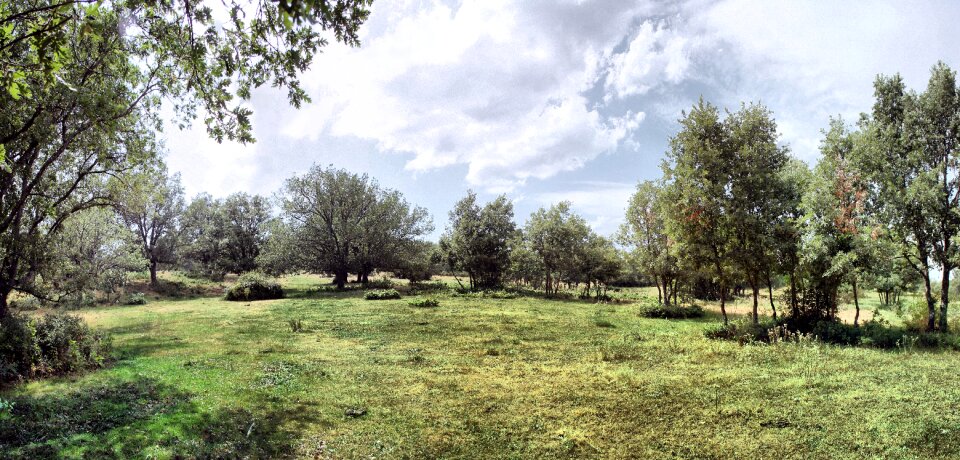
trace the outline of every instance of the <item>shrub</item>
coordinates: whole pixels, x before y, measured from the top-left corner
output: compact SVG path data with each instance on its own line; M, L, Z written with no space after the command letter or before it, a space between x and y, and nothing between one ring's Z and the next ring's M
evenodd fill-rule
M9 301L9 309L22 312L38 310L42 305L41 301L37 298L30 296L32 297L26 297L15 300Z
M240 276L235 284L227 291L225 299L229 301L249 301L275 299L283 298L284 294L282 289L276 280L260 273L250 272Z
M704 334L707 338L714 339L733 340L739 343L768 342L770 339L770 330L777 325L771 322L764 322L759 324L755 324L751 321L738 321L705 330Z
M401 297L400 293L394 289L387 289L385 290L375 290L366 292L364 298L367 300L381 300L396 299L400 299Z
M374 289L385 290L394 288L394 283L389 279L385 277L381 277L383 278L373 280L363 284L364 289Z
M647 318L674 319L700 318L705 314L703 308L697 305L682 306L672 305L663 305L655 304L641 307L640 311L640 315Z
M423 308L434 308L439 307L439 301L435 299L429 298L424 299L420 299L409 302L410 307Z
M125 302L126 305L143 305L147 304L147 300L145 294L140 292L136 292L129 295L129 296Z
M0 381L7 382L42 376L60 375L81 370L103 366L108 361L110 354L110 342L99 333L92 332L82 319L76 316L63 314L52 314L35 319L13 314L0 321Z
M412 294L443 292L450 289L448 285L441 281L434 281L432 282L411 282L409 285L409 289Z

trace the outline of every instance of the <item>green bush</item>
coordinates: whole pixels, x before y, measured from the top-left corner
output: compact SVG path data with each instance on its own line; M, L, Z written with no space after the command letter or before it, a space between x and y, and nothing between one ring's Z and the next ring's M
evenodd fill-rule
M684 306L652 304L641 307L640 311L640 315L647 318L672 319L676 319L699 318L705 315L703 308L697 305Z
M369 281L362 286L366 289L376 289L385 290L394 288L394 283L389 279L383 276L382 278Z
M136 292L131 294L130 294L125 302L126 305L143 305L147 304L147 300L145 294L140 292Z
M448 291L450 288L447 284L441 281L434 281L432 282L413 282L409 283L409 289L412 294L428 293L432 293Z
M235 284L227 291L225 299L229 301L249 301L275 299L283 298L284 294L280 285L276 280L261 273L249 272L240 276Z
M110 342L99 333L92 332L83 320L76 316L64 314L50 314L36 319L18 315L12 315L0 321L0 381L9 382L30 378L65 374L85 369L101 367L108 361L110 354Z
M379 300L400 299L401 297L400 293L394 289L388 289L384 290L375 290L366 292L364 298L367 300Z
M439 307L439 301L435 299L428 298L424 299L420 299L409 302L410 307L423 308L434 308Z

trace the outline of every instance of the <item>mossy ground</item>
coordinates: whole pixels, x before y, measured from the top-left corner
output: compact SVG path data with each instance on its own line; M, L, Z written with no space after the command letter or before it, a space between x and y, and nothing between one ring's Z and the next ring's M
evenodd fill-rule
M742 345L705 339L702 331L718 322L715 312L693 320L646 319L638 316L636 304L600 304L532 298L498 299L429 294L441 300L439 308L412 308L408 298L366 302L361 291L313 292L317 277L302 276L284 279L288 299L254 302L227 302L215 297L153 301L143 306L115 306L79 311L94 327L110 332L121 357L111 368L74 377L31 382L5 390L0 397L15 402L13 412L0 416L0 457L137 458L212 457L405 458L960 458L960 353L897 350L891 351L817 344ZM292 332L289 320L302 319L303 332Z

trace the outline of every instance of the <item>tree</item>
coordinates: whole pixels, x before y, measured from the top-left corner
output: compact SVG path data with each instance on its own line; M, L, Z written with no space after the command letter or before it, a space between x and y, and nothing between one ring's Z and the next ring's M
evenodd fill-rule
M758 306L759 289L765 285L771 288L771 272L777 261L776 231L784 225L789 213L789 185L785 181L784 170L790 159L786 148L777 145L778 136L776 124L769 110L761 104L744 105L736 112L729 114L724 123L728 138L724 145L730 149L729 156L734 163L730 171L727 200L733 237L732 257L752 290L753 303L752 316L754 323L759 323ZM771 306L775 317L777 312L771 298Z
M927 328L946 330L949 296L950 274L955 265L957 250L954 240L960 229L960 164L958 149L960 138L960 108L955 73L945 64L939 63L933 67L926 91L920 94L908 91L900 75L890 77L880 76L875 81L875 102L871 116L863 121L862 128L866 135L863 152L858 158L859 167L869 182L869 203L881 222L890 222L885 235L900 243L901 255L922 278L928 310ZM936 265L942 270L939 322L930 277L930 269Z
M531 215L525 227L524 233L529 240L531 250L535 253L544 272L544 290L548 294L559 292L561 281L575 282L580 270L585 251L593 232L583 218L572 212L569 202L563 201L547 209L541 208Z
M150 282L152 287L158 287L157 271L160 263L174 263L177 240L178 223L184 208L183 190L180 181L179 174L169 175L164 164L159 163L152 166L121 177L114 183L117 199L115 208L120 219L137 237L143 257L149 262Z
M225 239L225 225L221 208L221 203L213 198L208 194L200 194L192 200L185 209L180 221L180 228L179 233L181 246L180 251L182 261L191 272L198 273L212 279L221 279L226 272L222 265L223 246Z
M365 265L389 260L390 252L395 248L413 245L415 240L433 230L425 209L410 206L397 191L383 189L366 175L358 175L339 169L314 166L306 174L288 179L282 197L282 204L286 220L291 227L289 233L297 243L294 266L304 269L332 273L338 289L345 287L349 270L366 267L372 270L380 267Z
M675 255L671 250L672 243L666 233L661 192L663 185L652 181L645 181L638 184L636 191L629 200L626 215L626 222L621 225L618 237L621 244L632 247L635 262L642 273L653 278L658 290L658 301L663 304L677 303L677 287L679 280L679 272Z
M839 289L844 282L851 284L856 311L853 324L857 325L859 317L859 284L872 262L873 241L878 236L866 212L866 185L853 160L857 142L857 134L849 132L842 119L833 119L821 145L822 156L816 167L803 200L806 233L803 245L803 260L809 280L807 295L821 300L818 305L807 303L805 312L811 320L836 318Z
M11 291L34 292L37 272L50 260L45 250L71 214L93 207L109 205L110 198L102 186L107 178L137 166L148 152L135 146L159 126L157 117L161 97L173 102L182 126L202 111L209 133L218 140L252 141L249 109L244 103L254 89L266 83L288 89L288 100L297 107L307 99L298 82L298 74L308 66L314 54L327 43L320 31L332 31L337 40L357 46L357 30L367 17L369 0L230 3L224 4L229 20L215 20L211 7L200 2L115 2L27 0L0 3L0 124L0 319L7 315L6 301Z
M221 266L225 272L241 274L256 269L256 258L259 254L265 238L265 226L271 217L267 200L260 196L243 193L236 193L225 198L220 206L222 215L224 238Z
M468 191L467 195L457 203L450 213L450 223L440 242L440 247L452 271L467 271L471 288L492 288L500 285L510 266L510 255L517 230L513 218L513 205L503 194L481 208L478 204L475 192Z
M667 233L674 242L680 264L690 272L702 272L719 286L721 312L726 325L728 321L725 305L733 273L730 262L734 254L734 230L730 190L730 179L734 168L741 166L737 163L729 144L728 134L716 108L702 99L680 119L681 129L670 141L670 149L662 167L667 185L664 189Z
M84 304L94 290L110 295L126 284L128 273L141 270L147 267L147 261L143 259L135 235L118 223L115 215L110 209L101 207L84 210L65 222L63 229L57 236L49 251L57 257L53 263L45 265L42 274L46 287L46 298L79 304Z

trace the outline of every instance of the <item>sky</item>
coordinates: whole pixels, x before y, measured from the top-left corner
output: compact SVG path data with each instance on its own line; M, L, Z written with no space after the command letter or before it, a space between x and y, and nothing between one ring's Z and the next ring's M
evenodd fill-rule
M759 102L773 110L783 142L796 157L813 164L817 160L819 142L831 116L852 122L872 105L875 76L900 73L911 88L923 90L933 65L940 60L960 70L960 2L785 2L749 0L662 2L608 0L428 1L375 0L370 17L360 30L361 46L355 49L331 41L300 80L313 101L297 110L287 104L285 91L265 87L254 92L251 105L256 144L217 143L208 138L201 122L184 131L170 124L163 131L170 170L180 173L188 198L204 192L219 198L238 191L273 196L288 178L319 163L370 175L385 187L400 191L412 203L427 208L433 216L435 240L446 226L450 208L471 188L484 202L504 193L514 202L517 221L522 224L534 210L566 199L600 234L612 235L622 221L627 201L639 181L661 177L660 165L680 116L700 98L735 111L741 103Z

